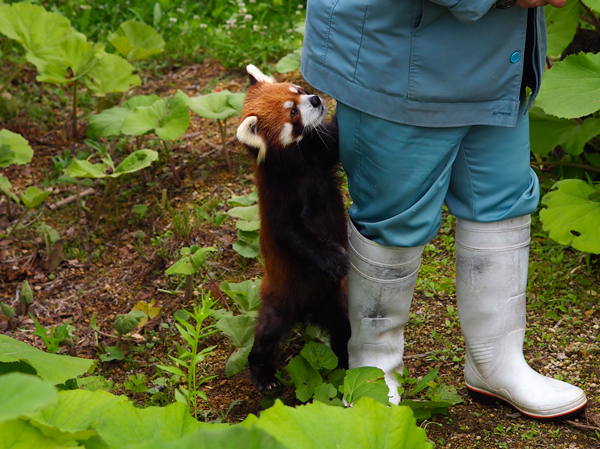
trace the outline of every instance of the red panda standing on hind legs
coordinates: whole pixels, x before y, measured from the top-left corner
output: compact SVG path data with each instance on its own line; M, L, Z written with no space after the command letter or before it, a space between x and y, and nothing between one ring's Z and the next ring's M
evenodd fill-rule
M261 302L253 349L248 358L253 384L260 391L271 392L278 388L279 383L275 377L275 363L281 339L299 322L310 322L318 325L330 333L332 348L338 358L340 367L348 367L347 345L350 335L345 278L350 267L347 251L347 230L343 199L340 191L338 133L336 118L324 125L326 110L320 96L307 94L301 87L287 83L277 83L254 66L249 64L250 85L244 102L242 121L237 130L237 138L247 146L250 154L254 158L255 178L259 198L260 228L260 245L264 266L264 274L260 292Z

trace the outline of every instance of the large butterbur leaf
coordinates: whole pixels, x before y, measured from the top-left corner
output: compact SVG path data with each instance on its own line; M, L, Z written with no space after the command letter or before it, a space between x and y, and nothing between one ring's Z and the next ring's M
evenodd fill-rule
M351 404L362 398L368 397L387 405L389 401L388 395L389 391L384 379L384 373L381 369L373 367L362 367L347 370L343 388L344 396L347 403Z
M125 119L132 115L137 107L146 106L150 106L160 99L158 96L154 95L138 95L125 102L122 107L117 106L105 110L100 113L91 116L88 121L89 125L87 129L87 136L93 139L97 139L100 137L106 137L120 135L123 123Z
M69 20L60 14L47 11L41 6L23 2L10 5L0 5L0 33L16 41L24 48L27 61L35 65L39 72L49 63L58 63L60 59L58 47L66 38L78 33L71 27Z
M567 0L566 5L562 8L544 8L546 19L547 28L548 46L547 54L551 56L559 57L571 42L576 32L578 26L580 5L578 0Z
M600 109L600 54L578 53L580 54L569 56L562 61L558 62L544 74L542 88L536 100L536 104L542 108L546 113L562 118L572 119L588 115L593 113Z
M155 161L158 159L158 152L153 150L143 149L132 153L123 160L115 169L114 173L109 176L113 177L117 177L127 173L132 173L143 169L150 166Z
M33 151L26 139L19 134L10 131L6 129L2 129L0 132L0 167L4 168L12 164L24 165L30 162L33 156Z
M153 150L144 149L133 152L128 156L116 167L112 173L109 173L112 162L110 159L100 163L91 163L86 160L73 160L67 171L70 176L77 178L96 178L96 179L109 177L116 178L128 173L136 172L149 166L158 159L158 153Z
M56 390L51 383L42 380L38 377L17 372L0 376L0 404L0 423L9 420L18 418L20 415L31 412L56 400L58 395Z
M130 61L137 60L143 60L153 55L163 51L165 44L164 39L151 27L145 23L131 20L122 23L114 33L110 33L107 40L114 46L121 55Z
M135 136L143 135L150 132L154 132L160 138L167 141L174 140L182 136L188 128L190 119L189 112L184 102L178 97L167 99L161 99L149 106L140 106L136 108L134 114L125 119L121 129L124 134Z
M47 64L37 77L37 81L58 84L66 84L81 79L91 71L98 60L98 56L103 52L103 46L100 44L95 44L87 41L79 35L73 35L61 42L58 48L58 60Z
M229 339L231 343L237 348L227 361L226 368L226 375L230 377L238 373L243 369L247 362L248 356L254 343L254 331L256 320L250 316L246 315L239 315L235 316L226 316L218 320L216 324L216 328L223 332Z
M0 424L0 449L63 449L65 446L50 436L46 435L39 429L27 421L19 419L16 419ZM76 442L72 441L73 445Z
M19 366L19 362L23 362L33 368L39 377L49 381L54 384L61 384L70 379L75 378L87 372L93 365L95 361L84 359L61 355L49 354L32 347L22 342L15 340L0 334L0 367L3 372L9 372L17 370L22 371Z
M231 95L236 95L227 90L222 91L208 94L191 98L187 96L184 92L178 91L176 96L182 99L189 108L201 117L218 120L224 120L232 116L241 114L240 102L240 98L244 99L238 94L234 97ZM233 103L231 105L230 98Z
M260 419L251 414L242 425L250 427L255 426L268 432L287 447L297 449L334 448L349 448L372 449L388 448L401 449L433 449L427 441L425 430L418 426L410 408L393 406L388 407L369 398L364 398L356 403L350 408L334 407L318 402L294 408L286 407L278 400L273 407L261 412Z
M52 192L38 189L37 187L31 186L24 191L19 194L24 205L25 204L28 209L33 209L40 205L50 194Z
M575 179L567 179L554 184L556 189L543 196L542 203L548 207L540 211L540 218L543 224L543 229L549 233L549 237L561 244L572 246L580 251L599 254L600 250L600 192L596 189L583 181Z
M583 152L585 144L594 137L600 134L600 118L590 117L582 122L574 120L558 118L544 113L541 108L533 106L529 112L531 143L531 149L534 153L546 156L555 148L560 145L568 155L578 155Z
M134 86L141 85L141 80L138 75L133 75L133 66L126 60L117 55L105 53L100 55L94 67L90 70L85 79L85 84L88 89L98 96L104 96L109 93L121 92L125 92Z
M261 282L260 278L255 280L248 280L238 283L221 282L220 286L221 290L231 298L234 300L239 310L244 314L254 317L256 318L260 303L260 288Z

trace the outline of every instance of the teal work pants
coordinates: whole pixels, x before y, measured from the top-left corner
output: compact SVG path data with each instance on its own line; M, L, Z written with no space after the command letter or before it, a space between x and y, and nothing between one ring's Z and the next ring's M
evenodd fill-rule
M338 102L337 113L340 135L340 157L348 178L348 184L353 203L349 210L349 215L362 235L384 246L411 247L426 244L436 235L440 226L442 203L446 204L450 212L457 217L480 222L493 222L533 213L539 203L539 184L536 174L530 167L529 121L525 110L526 102L522 101L517 122L514 128L481 125L449 128L432 128L404 125L375 117Z

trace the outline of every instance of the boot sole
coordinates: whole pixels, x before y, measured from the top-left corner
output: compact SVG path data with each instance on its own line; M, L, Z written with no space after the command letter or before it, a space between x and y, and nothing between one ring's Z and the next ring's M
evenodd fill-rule
M487 405L493 405L498 401L515 409L523 415L541 422L550 422L561 421L573 418L581 414L585 409L587 405L587 401L582 405L573 410L568 411L560 414L548 416L537 416L522 410L510 402L505 399L484 391L476 390L471 387L467 386L467 390L470 397L475 401Z

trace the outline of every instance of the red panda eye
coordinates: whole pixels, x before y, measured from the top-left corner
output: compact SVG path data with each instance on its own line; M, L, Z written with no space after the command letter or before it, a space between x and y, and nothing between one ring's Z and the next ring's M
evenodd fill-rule
M292 108L290 112L290 116L293 117L297 115L299 111L298 110L295 106L294 108Z

